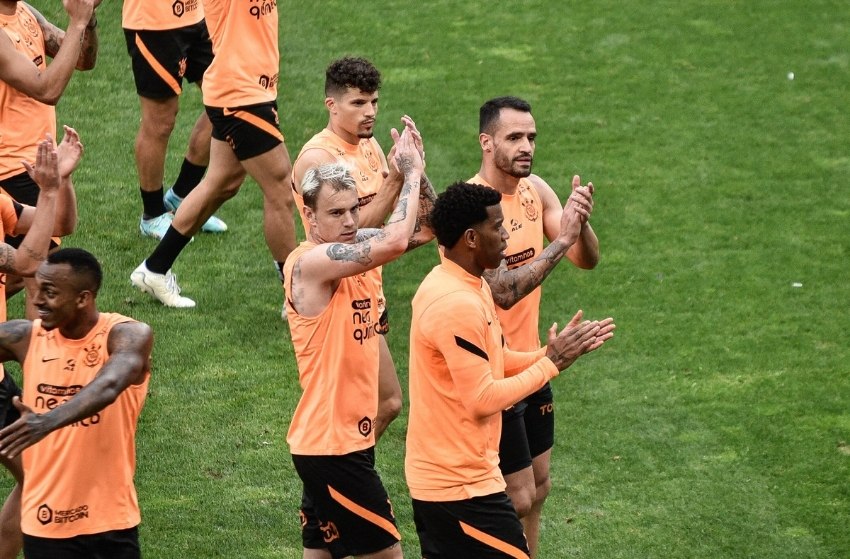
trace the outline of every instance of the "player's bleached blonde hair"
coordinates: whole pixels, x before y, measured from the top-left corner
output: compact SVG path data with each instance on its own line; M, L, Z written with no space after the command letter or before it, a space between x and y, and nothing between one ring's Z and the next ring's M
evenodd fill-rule
M304 204L314 210L316 209L316 201L322 185L329 185L335 192L347 190L356 191L356 182L350 171L350 167L344 162L338 161L336 162L324 164L310 169L306 172L301 184L301 191L304 202Z

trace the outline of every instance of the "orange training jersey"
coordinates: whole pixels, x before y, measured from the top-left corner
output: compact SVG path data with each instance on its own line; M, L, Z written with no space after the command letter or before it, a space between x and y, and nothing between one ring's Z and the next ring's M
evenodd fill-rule
M17 225L17 216L12 199L6 193L0 193L0 242L4 242L6 235L12 235ZM7 321L7 312L5 292L6 292L6 272L0 272L0 323ZM0 381L4 380L4 370L2 364L0 364Z
M299 153L299 158L309 149L321 149L349 165L357 186L358 203L361 208L370 203L383 185L384 175L384 165L380 156L382 152L380 146L375 138L362 139L357 145L349 144L329 129L325 128L314 136L304 145ZM309 225L304 216L304 209L303 197L298 191L292 190L306 235L310 232ZM379 297L379 314L382 314L386 306L386 301L382 287L382 267L377 267L375 273L379 283L380 292Z
M26 172L20 161L35 162L38 142L44 139L47 132L56 137L55 107L39 102L0 80L0 180ZM18 2L15 15L0 15L0 29L7 35L18 52L43 72L47 66L43 32L35 17L23 2Z
M135 468L135 434L137 421L146 397L149 375L142 384L128 386L113 403L91 417L53 432L22 454L26 482L23 488L21 526L25 534L45 538L67 538L135 527L140 523L140 514L133 479ZM43 330L40 319L33 322L29 348L23 364L23 402L37 413L42 413L61 405L93 380L108 358L107 341L110 330L117 324L133 320L118 314L101 312L97 324L82 340L65 339L57 329Z
M501 430L501 411L542 387L559 372L542 348L532 352L515 352L504 347L501 328L489 286L479 277L471 275L449 259L445 259L426 276L413 299L410 338L409 385L410 408L405 461L406 478L412 498L427 501L455 501L504 491L505 483L499 468L498 450Z
M533 185L526 177L519 181L516 193L512 195L502 194L501 206L504 214L504 225L510 235L505 253L508 268L512 269L530 262L542 252L544 235L543 226L543 208L539 194ZM497 312L502 323L507 344L511 349L519 351L533 351L541 346L539 332L539 309L541 297L541 288L539 286L509 309L505 310L497 307ZM467 182L491 187L479 174Z
M278 30L277 0L205 0L207 23L213 43L214 59L204 75L203 98L206 107L230 108L276 101L279 70Z
M196 24L204 19L203 0L124 0L122 12L122 25L123 29L140 30L168 30L186 27Z
M378 335L375 330L379 316L377 312L377 284L372 271L341 279L327 307L316 317L306 317L297 313L292 305L292 269L304 253L318 245L304 241L287 258L284 267L287 314L303 392L292 419L287 438L292 455L341 455L369 448L375 445L373 425L378 405Z
M362 207L371 202L383 184L385 170L380 156L382 152L380 146L375 138L362 139L358 144L349 144L329 129L325 128L310 139L301 149L295 163L307 151L313 149L320 149L329 153L336 158L347 163L351 168L351 172L356 181L359 206ZM295 200L306 232L309 233L309 226L304 218L303 205L303 197L298 191L294 191Z

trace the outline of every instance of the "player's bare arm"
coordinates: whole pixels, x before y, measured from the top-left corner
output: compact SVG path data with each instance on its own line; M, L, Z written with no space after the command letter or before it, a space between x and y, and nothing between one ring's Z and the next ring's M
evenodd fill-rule
M435 236L431 227L430 220L430 214L437 197L436 193L429 179L423 173L420 183L419 205L416 222L413 233L409 241L408 251L423 245L431 241Z
M22 276L33 276L38 267L47 255L56 212L57 196L60 184L57 148L48 134L47 138L39 143L35 165L23 162L29 177L40 187L39 203L36 208L27 207L20 213L24 223L22 227L16 226L16 231L27 230L26 235L18 249L13 254L9 253L5 263L14 269L7 270ZM31 222L28 214L32 213Z
M533 260L527 264L509 270L504 260L497 269L483 271L483 276L489 285L496 305L504 309L509 309L541 284L577 241L582 226L583 208L570 199L560 212L557 236L555 236L546 248Z
M593 269L599 261L599 251L598 240L590 224L589 219L593 209L593 184L582 185L580 177L576 174L572 179L570 195L565 205L573 204L582 217L582 223L578 239L568 250L567 256L574 265L582 269ZM543 205L544 233L551 241L558 233L558 222L561 209L560 202L554 190L542 179L535 175L531 175L531 180L539 194Z
M80 55L76 62L75 69L84 71L93 69L96 63L99 42L96 30L97 24L97 17L93 9L89 20L86 26L82 39ZM36 9L32 5L27 4L35 16L43 32L46 54L53 59L58 53L65 37L65 31L50 22ZM93 2L94 9L100 4L100 0Z
M12 401L22 415L16 422L0 431L0 455L12 459L25 449L41 440L52 431L92 416L113 403L121 393L131 385L142 383L149 367L153 340L152 331L147 324L135 322L129 322L117 325L111 330L107 342L110 356L93 381L62 405L42 414L35 413L17 397Z
M32 322L27 320L11 320L4 323L0 323L0 362L11 361L22 361L28 349L32 325Z
M63 236L71 234L76 229L77 219L77 208L75 191L73 186L72 175L81 160L84 150L78 134L72 127L64 126L64 138L56 147L58 162L59 184L56 201L56 209L52 232L52 236ZM15 233L19 235L27 233L30 229L35 218L36 208L24 205L16 226Z
M4 32L0 38L0 79L29 96L46 104L55 105L64 91L69 81L82 52L85 30L93 12L93 0L65 0L65 5L70 21L63 40L52 61L43 72L30 61L15 50L8 36Z

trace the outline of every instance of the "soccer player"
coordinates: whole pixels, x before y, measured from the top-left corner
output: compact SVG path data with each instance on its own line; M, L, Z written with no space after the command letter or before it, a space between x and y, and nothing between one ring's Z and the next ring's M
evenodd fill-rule
M287 256L295 245L290 159L279 128L276 99L279 67L277 3L271 0L247 3L234 0L206 0L204 4L206 19L213 41L214 58L204 76L203 95L207 113L212 124L212 139L210 149L210 165L203 180L183 201L165 235L151 254L131 273L131 281L136 287L152 296L168 307L195 307L194 300L180 295L180 288L171 269L178 256L209 217L226 201L237 194L246 175L253 177L262 189L264 201L264 236L279 273Z
M488 186L502 193L501 203L510 235L505 262L494 270L485 272L484 277L492 290L508 347L518 351L532 351L540 347L538 319L541 293L540 285L565 254L578 268L589 269L595 267L599 257L598 239L588 221L593 205L593 185L582 186L578 175L573 178L569 200L562 209L556 193L544 180L531 172L537 133L530 105L517 97L499 97L486 102L480 109L479 137L482 153L481 169L469 182ZM500 465L507 483L507 491L524 525L533 557L537 548L542 507L551 487L550 460L554 439L554 405L551 387L547 384L523 401L504 412ZM572 202L580 211L569 213L568 208ZM544 236L552 243L543 251Z
M308 170L301 185L310 236L287 259L284 276L288 319L303 392L293 416L287 437L295 467L304 485L304 496L311 504L315 516L302 515L302 536L305 559L339 558L350 555L374 558L397 558L402 556L399 534L387 494L374 466L375 420L378 406L379 326L378 299L380 291L376 268L394 259L420 242L416 240L420 182L424 165L409 129L403 131L397 143L394 161L405 180L394 210L384 229L358 229L359 205L355 180L341 161Z
M22 365L24 381L23 398L13 399L21 418L0 432L0 454L9 459L17 457L23 450L24 484L21 515L25 556L29 559L54 559L58 557L112 557L125 559L140 558L137 526L141 520L133 478L135 470L135 437L137 421L146 397L153 337L149 326L118 314L98 311L95 300L102 281L102 270L96 258L82 249L56 250L39 268L35 276L39 287L36 299L39 317L36 321L14 320L0 325L0 361L17 361Z
M319 165L341 161L349 165L355 178L359 204L359 228L381 227L395 205L403 181L401 176L387 165L386 157L374 136L374 126L377 115L381 75L372 63L363 58L345 57L334 61L327 67L325 85L325 106L330 114L327 126L308 141L302 148L293 166L293 181L296 203L306 230L310 227L303 214L303 198L300 191L300 185L306 172ZM401 388L385 337L389 329L388 314L382 290L379 299L380 392L378 412L374 427L377 440L386 428L401 413L402 401ZM423 174L420 192L420 215L427 216L436 196L430 183ZM421 138L412 120L405 116L402 123L413 132L421 150Z
M212 45L204 18L203 5L200 0L181 2L152 2L141 0L123 0L122 21L128 52L131 57L134 79L140 102L141 120L135 143L135 158L143 205L140 230L143 235L161 239L171 222L175 211L185 197L201 180L209 162L211 127L208 117L202 112L194 125L179 174L173 186L163 195L164 168L168 142L173 130L178 111L183 79L201 85L203 75L213 58ZM212 215L201 227L202 232L226 232L226 223Z
M21 277L32 277L48 253L52 234L63 235L71 233L75 227L77 215L70 175L79 163L83 149L75 130L66 127L66 134L58 149L50 138L40 141L34 165L25 164L28 174L41 189L38 207L24 206L14 201L4 193L0 193L0 273L0 323L6 321L5 281L6 273L13 273ZM20 526L20 495L23 477L21 459L8 459L0 455L0 461L12 474L16 481L16 486L7 498L0 512L0 559L15 559L22 546ZM0 428L16 420L18 416L17 411L12 406L12 398L20 392L12 377L6 374L0 364ZM2 242L6 233L24 234L22 241L17 249Z
M55 108L75 69L91 70L96 62L98 48L97 19L94 10L101 0L67 0L63 4L70 18L65 32L48 21L35 9L26 3L13 0L0 0L0 139L0 187L19 203L36 206L40 190L21 165L21 161L35 162L39 144L47 133L56 138ZM35 309L31 302L35 292L35 283L29 278L23 282L27 290L27 317L35 317ZM21 288L20 277L10 275L6 278L9 295ZM21 237L10 237L6 242L15 248L21 244ZM54 58L48 66L47 57Z
M425 277L412 302L410 342L410 406L405 465L406 477L413 501L414 516L418 532L428 534L422 542L422 556L427 559L528 557L529 552L521 524L505 490L505 482L499 468L498 450L502 410L538 390L582 355L600 347L613 336L614 320L584 321L580 310L559 334L555 323L549 331L548 345L530 352L516 352L505 346L502 328L489 286L481 277L488 270L497 268L505 257L508 237L498 191L478 185L457 183L440 195L431 214L431 225L443 250L442 262Z

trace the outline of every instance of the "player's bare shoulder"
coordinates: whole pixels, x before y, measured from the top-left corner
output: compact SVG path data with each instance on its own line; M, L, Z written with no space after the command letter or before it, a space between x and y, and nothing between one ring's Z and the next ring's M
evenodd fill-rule
M293 184L296 191L301 195L301 181L309 169L322 165L336 162L337 158L327 150L317 147L306 149L300 153L293 167Z

